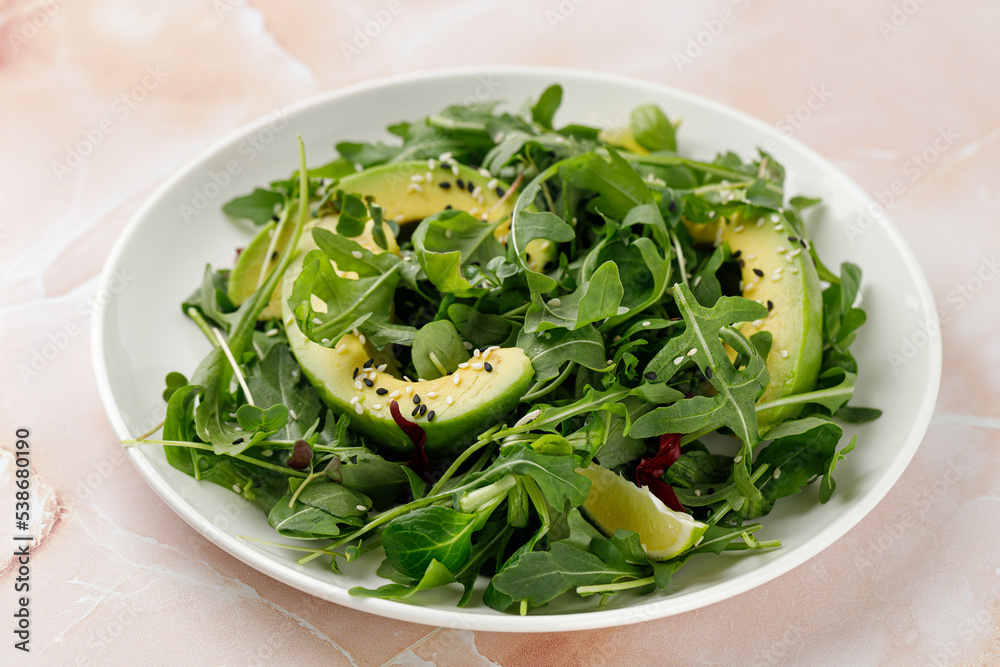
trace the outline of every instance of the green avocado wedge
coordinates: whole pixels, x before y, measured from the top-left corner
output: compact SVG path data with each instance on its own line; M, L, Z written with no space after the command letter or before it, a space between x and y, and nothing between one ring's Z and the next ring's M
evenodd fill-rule
M405 162L374 167L343 178L335 187L347 193L359 195L366 200L379 205L383 210L383 219L401 226L419 222L429 216L447 209L463 210L486 222L498 223L493 235L502 243L506 243L515 197L505 196L510 188L507 184L465 165L439 163L435 162ZM272 222L265 226L240 255L230 277L227 296L238 306L257 289L273 264L273 260L264 264L268 254L275 258L287 242L292 225L283 225L277 240L272 238L279 223ZM541 272L552 268L558 255L557 245L539 238L528 246L529 264L533 270ZM279 287L260 316L259 320L276 319L280 316ZM353 238L374 253L375 247L366 229L367 238ZM324 216L327 229L336 230L336 214ZM390 242L389 251L398 254L394 237ZM392 236L387 224L383 226L387 239Z
M772 335L772 343L766 362L770 380L758 404L810 391L815 387L822 360L822 294L818 276L806 245L808 241L797 237L776 213L765 217L721 219L706 225L687 224L697 240L728 243L732 257L740 264L743 296L766 306L769 312L768 317L741 325L740 332L749 337L764 330ZM787 406L758 412L758 430L762 436L775 425L796 416L802 406Z

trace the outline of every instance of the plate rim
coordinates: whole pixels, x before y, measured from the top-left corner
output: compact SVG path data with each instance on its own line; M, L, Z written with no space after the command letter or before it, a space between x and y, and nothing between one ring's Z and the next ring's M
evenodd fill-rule
M357 596L272 559L215 527L162 478L144 453L133 447L124 447L126 455L152 490L181 518L205 538L241 562L289 586L337 604L376 615L424 625L494 632L561 632L615 627L666 617L705 607L751 590L793 570L834 543L870 513L896 483L913 458L928 429L939 392L942 369L942 342L940 336L932 336L927 349L930 377L914 421L891 466L884 470L875 486L807 542L752 571L704 589L703 594L690 599L668 597L629 607L573 613L519 616L500 612L480 614ZM367 80L326 91L275 109L222 136L172 170L171 174L146 198L121 231L104 264L96 288L96 294L108 289L118 262L153 208L181 181L234 141L264 127L277 110L290 115L333 100L400 84L478 75L551 77L552 81L625 85L709 108L772 136L778 129L732 106L669 85L634 77L579 68L521 65L485 65L426 69ZM91 322L91 357L100 399L112 428L121 440L132 437L114 401L103 343L107 310L102 309ZM910 275L924 312L938 313L930 285L911 248L882 208L870 217L887 234ZM849 191L870 206L876 200L830 160L796 138L783 135L782 141L824 167L825 174L834 180L836 188Z

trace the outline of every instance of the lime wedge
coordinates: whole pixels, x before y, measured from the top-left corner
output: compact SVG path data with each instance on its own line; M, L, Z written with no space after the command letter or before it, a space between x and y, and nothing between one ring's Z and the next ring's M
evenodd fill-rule
M582 508L599 529L608 536L618 529L630 530L638 534L643 548L649 560L665 560L677 555L698 544L707 528L706 524L697 521L688 514L671 510L645 487L640 488L624 478L596 464L592 464L587 468L581 468L576 471L591 480L591 487Z

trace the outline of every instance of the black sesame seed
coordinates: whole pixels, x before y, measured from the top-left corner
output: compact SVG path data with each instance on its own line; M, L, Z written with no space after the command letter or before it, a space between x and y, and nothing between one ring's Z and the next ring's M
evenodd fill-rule
M803 248L808 249L808 244L804 239L800 239L799 243Z
M741 268L745 266L745 262L743 259L739 259L738 262L738 264Z
M766 303L766 304L768 311L771 311L772 310L774 305L772 300L768 300Z
M764 272L760 269L758 268L754 268L753 271L758 277L762 277L764 276Z
M384 395L388 393L388 389L384 388L381 387L376 390L376 394L379 395Z
M737 250L732 254L732 258L734 259L738 259L741 255L742 254L742 250Z
M707 489L707 493L709 494L713 494L715 491L715 489L710 487L710 488Z
M374 386L374 382L370 379L368 378L364 378L363 381L365 385L365 386L369 387L369 388Z
M475 188L474 184L470 181L466 183L466 188L469 193L473 192Z
M243 437L239 437L232 441L232 445L237 445L243 443L241 442L245 442Z
M711 379L712 377L712 372L711 368L706 368L705 373L705 375L707 379Z
M447 206L446 204L445 210L452 210L452 205L448 204Z
M277 251L273 251L271 257L272 262L274 260L278 257L279 253Z
M650 371L645 374L645 378L650 381L655 381L657 378L657 374L654 372Z
M280 219L278 215L273 215L271 219L272 220L276 222Z
M414 395L412 399L412 400L415 405L419 405L421 401L420 396L418 395Z
M495 190L496 195L501 198L505 195L505 190L499 187L496 187Z
M360 369L356 367L354 370L353 374L352 379L356 379L359 373L359 371Z
M492 372L493 368L493 366L488 362L484 362L484 370L487 372Z
M421 416L425 415L427 411L427 405L423 404L419 406L419 412Z
M448 182L441 182L438 184L441 189L446 189L444 190L450 189L452 183Z
M531 258L530 253L526 253L525 258L526 261L530 262L531 260Z
M456 180L456 184L459 189L463 189L465 188L465 184L464 180L460 178Z
M552 270L554 267L554 263L552 260L548 260L543 267L543 270L547 272Z
M432 410L427 413L427 420L428 422L433 421L433 420L435 416L435 411Z
M796 237L794 236L791 236L787 237L790 242L795 243L799 241L800 240Z
M411 413L412 418L413 417L415 417L418 415L420 408L420 406L416 406Z
M371 368L373 364L373 360L369 359L364 363L363 368L367 369Z

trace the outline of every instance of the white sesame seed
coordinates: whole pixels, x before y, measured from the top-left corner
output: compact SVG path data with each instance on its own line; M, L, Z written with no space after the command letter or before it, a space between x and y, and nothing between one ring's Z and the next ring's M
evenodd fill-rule
M483 363L481 362L476 362L471 364L471 369L474 370L482 370L483 368Z
M790 257L794 257L801 253L801 248L797 248L792 251L789 254Z
M361 397L357 395L351 398L350 404L353 405L358 402L359 402Z
M278 334L278 329L271 329L265 332L266 336L270 337L274 336Z
M787 248L784 246L777 246L775 250L776 250L776 252L780 254L786 252Z
M344 352L347 348L347 344L341 343L336 349L336 353L340 354Z
M478 214L479 210L478 207L473 207L469 209L469 214L474 216Z
M476 358L480 357L480 351L477 347L477 349L475 349L473 353L473 357L477 357Z
M428 169L433 171L437 166L437 161L433 158L428 158L427 163L427 167Z
M457 365L459 369L464 369L469 367L469 362L463 362Z
M408 384L405 388L405 392L408 396L413 394L413 387L409 385Z
M358 337L360 345L365 345L366 341L366 337L362 334Z
M558 298L554 298L549 301L548 305L552 307L559 307L561 304L561 300Z
M418 377L417 381L420 382L424 382L427 381L423 378L420 378Z
M763 324L763 320L761 319L756 319L758 320L754 320L752 324L753 326L758 328L762 326Z
M734 463L738 463L742 462L743 458L742 455L738 455L733 458Z
M784 226L782 225L776 225L774 228L775 231L784 231Z
M708 213L708 217L713 218L714 218L716 214L715 211L709 211Z
M429 398L435 398L438 396L438 392L432 391L429 392L425 395Z
M467 350L471 350L473 347L473 345L469 342L464 340L463 345Z
M458 165L453 163L451 167L451 170L454 176L458 176L460 172L459 169Z
M492 191L493 190L498 186L498 181L496 178L492 178L487 184L487 189Z
M326 338L322 338L320 342L324 345L329 345L330 343L330 339Z
M361 380L356 380L355 382L355 386L357 390L361 391L362 390L364 385L363 384Z
M412 382L412 380L408 377L405 374L403 377L404 381L408 382Z
M489 179L493 176L492 175L488 170L482 167L478 168L478 173L484 178Z
M797 274L799 270L798 269L797 267L793 266L789 267L789 268L791 272Z
M744 285L744 281L742 279L739 283L739 287L740 291L745 291ZM749 284L752 286L753 283Z
M675 358L673 362L675 365L679 365L684 362L685 357L684 356L680 356L676 358Z
M784 349L780 351L780 356L783 358L788 358L789 354L787 350Z
M490 347L491 348L488 348L482 353L481 358L484 362L489 356L494 348Z
M694 495L697 497L701 496L701 490L699 489L695 489L694 491Z
M751 261L756 259L758 257L754 254L748 254L744 256L746 260Z
M232 487L234 492L238 494L241 492L241 489L239 485L235 484L234 483Z
M438 158L440 162L448 162L452 160L452 152L448 151L440 154Z
M358 415L362 415L364 413L364 409L362 405L359 403L355 403L354 409L355 411Z
M395 390L389 394L388 397L390 399L394 399L400 396L400 392L399 390Z
M410 176L410 181L414 183L419 183L423 182L424 178L425 177L421 174L415 174Z
M757 221L756 226L757 228L761 228L764 224L765 220L762 218Z
M452 405L454 402L454 398L450 395L445 396L445 400L448 405Z
M316 317L314 317L312 321L313 324L316 325L320 325L322 324L322 320L320 318Z
M475 199L479 200L482 196L482 190L481 186L476 186L471 194L471 196Z
M453 377L453 382L456 386L460 384L462 378L458 375L456 373Z
M694 356L697 352L697 348L692 348L687 352L687 356Z
M293 409L289 409L289 414L292 420L296 420L298 419L298 415L297 414Z
M692 284L693 287L697 287L700 283L702 279L702 275L697 275L699 276L696 276Z
M265 457L269 457L273 455L273 450L269 449L268 449L261 451L261 455Z
M403 214L399 214L394 217L393 220L398 223L401 223L405 221L405 215Z
M780 281L781 277L782 277L781 274L775 274L771 276L771 280L774 282Z
M480 219L484 221L488 221L489 219L489 214L487 213L483 213L480 217Z
M355 259L359 259L359 260L363 258L363 253L360 251L355 250L351 252L351 254Z
M733 229L734 233L739 233L743 231L744 229L744 225L740 225L736 227Z
M359 330L355 327L352 331L353 335L355 336L359 336Z
M423 188L419 184L415 183L410 183L407 187L407 193L423 193Z
M778 479L779 478L781 474L781 470L780 468L776 468L773 473L773 477L774 479Z
M384 372L387 368L387 364L380 364L377 368L378 373L379 372Z
M234 431L239 432L241 432L245 429L241 428L243 427L238 426L234 427Z
M776 223L780 221L780 216L777 214L772 214L770 218L772 222Z
M433 183L433 174L429 171L425 173L424 177L426 182L431 183Z
M651 326L651 321L643 321L641 325L641 326L646 327Z
M366 509L364 505L358 504L357 506L356 504L356 509L360 511L365 511L365 509Z
M379 411L382 409L382 405L380 404L375 404L371 406L374 411Z

